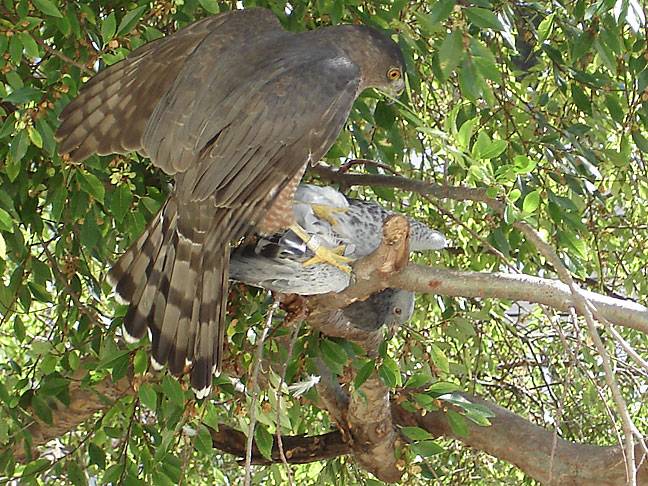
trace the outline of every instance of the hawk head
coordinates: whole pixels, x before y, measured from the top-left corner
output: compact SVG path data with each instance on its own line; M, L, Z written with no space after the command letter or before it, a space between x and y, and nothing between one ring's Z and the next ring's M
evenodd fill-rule
M357 29L364 35L370 37L371 41L364 44L365 48L373 51L367 53L365 59L371 59L372 62L362 67L365 87L373 87L390 95L396 97L404 90L405 86L404 78L405 70L405 61L401 50L397 43L392 40L388 35L374 28L366 26L353 26Z

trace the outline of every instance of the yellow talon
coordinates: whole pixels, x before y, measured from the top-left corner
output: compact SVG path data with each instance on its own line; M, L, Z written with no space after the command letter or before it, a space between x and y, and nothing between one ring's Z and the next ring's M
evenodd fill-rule
M325 263L333 266L347 273L351 273L352 269L345 263L352 261L349 257L342 256L346 246L341 245L333 249L326 248L315 242L311 237L299 224L295 223L289 227L297 236L303 240L308 248L315 253L315 256L306 261L303 265L307 266L319 263Z
M304 262L303 265L306 266L323 263L331 265L347 273L351 273L351 267L345 263L352 261L351 259L343 255L346 247L345 245L339 245L337 248L331 249L324 247L320 247L315 250L315 256Z
M336 225L337 221L334 216L335 213L344 213L348 212L348 208L343 208L330 206L322 204L318 204L312 203L310 205L312 209L314 214L319 218L324 219L332 225Z

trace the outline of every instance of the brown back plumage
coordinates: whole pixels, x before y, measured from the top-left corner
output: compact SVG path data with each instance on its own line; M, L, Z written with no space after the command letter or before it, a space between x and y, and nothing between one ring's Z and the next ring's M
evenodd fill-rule
M208 394L213 370L221 364L225 317L230 241L238 239L263 218L263 214L278 197L293 197L285 188L292 187L308 161L318 161L335 141L359 92L369 85L380 86L389 66L402 66L397 47L389 40L375 41L375 31L347 26L295 34L284 31L272 13L261 8L230 12L196 22L175 34L142 47L90 80L78 98L62 111L58 136L61 152L69 152L73 160L80 160L91 154L121 153L134 150L149 157L153 164L175 177L175 190L142 235L115 264L109 276L118 296L130 306L124 322L127 337L138 339L151 330L153 364L168 365L173 373L181 374L186 364L191 364L191 382L200 398Z

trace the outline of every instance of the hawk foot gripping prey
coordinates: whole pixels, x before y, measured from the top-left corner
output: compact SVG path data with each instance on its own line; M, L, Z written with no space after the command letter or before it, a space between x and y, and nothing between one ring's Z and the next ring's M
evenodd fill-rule
M329 264L347 273L351 273L352 269L347 263L353 260L342 255L346 245L341 245L333 249L322 246L317 239L308 234L299 224L294 224L289 227L297 236L303 240L306 246L316 255L304 263L305 266L323 263Z

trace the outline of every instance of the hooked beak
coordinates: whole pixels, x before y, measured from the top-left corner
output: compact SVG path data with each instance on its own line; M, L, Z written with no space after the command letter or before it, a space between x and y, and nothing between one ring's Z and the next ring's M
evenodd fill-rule
M395 99L399 98L405 89L405 82L403 78L401 78L390 84L389 88L386 92L390 98L386 103L390 105L394 103Z

